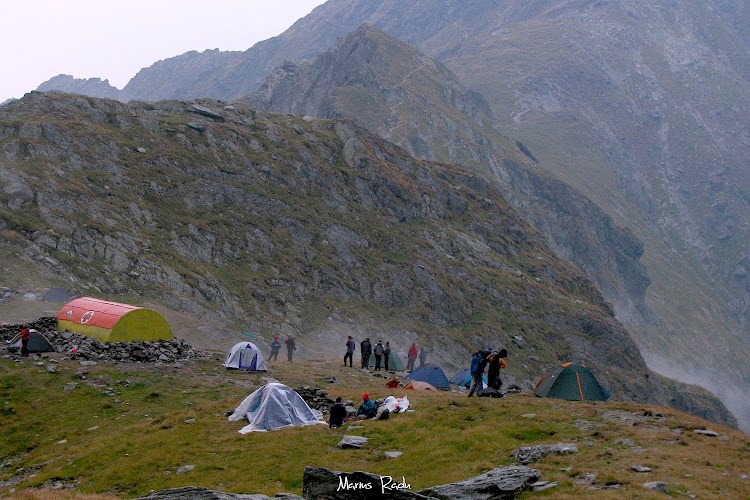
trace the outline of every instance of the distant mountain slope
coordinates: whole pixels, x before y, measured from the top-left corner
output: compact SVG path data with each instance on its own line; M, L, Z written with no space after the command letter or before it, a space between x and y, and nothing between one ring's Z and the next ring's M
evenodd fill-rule
M347 331L331 329L333 318L345 318L351 332L364 330L393 339L415 339L434 348L434 357L447 367L463 366L472 350L491 343L511 346L514 336L522 339L526 348L513 349L519 382L530 386L543 369L561 359L586 360L617 397L672 405L718 421L736 423L723 406L704 392L652 377L634 343L616 320L596 288L575 267L557 258L541 237L505 201L496 186L462 168L416 160L397 147L348 122L308 122L292 116L264 115L242 106L222 107L219 102L135 104L65 95L35 93L0 109L1 170L5 188L0 194L0 244L29 258L27 266L54 268L96 293L151 297L179 311L240 325L268 335L292 330L312 352L339 352Z
M464 165L499 184L505 197L548 238L559 254L571 259L595 282L614 306L619 317L628 317L634 322L650 322L651 314L644 302L644 292L650 282L639 262L643 246L630 232L617 227L598 207L567 186L543 173L512 141L496 132L491 125L492 118L487 105L479 96L463 87L447 69L408 45L369 25L363 25L337 44L311 61L297 64L287 63L275 69L255 94L239 100L261 110L327 118L349 118L375 131L383 137L403 147L412 154L427 159Z
M196 73L187 63L181 72L161 63L154 64L129 91L147 96L151 82L168 82L186 98L210 95L230 100L252 92L272 69L286 60L309 58L333 45L334 41L366 22L417 47L452 70L463 84L481 94L490 105L495 123L529 150L551 174L577 187L621 225L630 227L646 246L643 258L652 281L647 294L647 305L657 313L657 326L642 326L622 318L632 328L651 365L685 380L704 383L734 406L750 429L749 381L750 265L747 244L750 239L750 175L746 172L749 152L750 71L748 7L744 0L668 1L509 0L503 1L414 0L408 1L330 0L285 32L242 53L229 66L206 75L206 80L182 87Z

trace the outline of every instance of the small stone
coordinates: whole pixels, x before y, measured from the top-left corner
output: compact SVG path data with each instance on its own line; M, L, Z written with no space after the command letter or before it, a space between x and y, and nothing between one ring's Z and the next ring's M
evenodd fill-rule
M525 414L521 415L521 417L531 419L536 418L537 414L533 413L528 413L530 414Z
M191 418L186 420L183 422L187 424L192 424L196 422L196 420L195 418Z
M532 491L537 492L558 486L558 482L554 481L537 481L531 485Z
M616 440L616 444L620 444L624 446L633 447L635 446L635 443L631 440L626 438L623 438Z
M391 458L397 458L404 454L402 453L404 452L396 451L389 451L384 453L386 457Z
M186 466L182 466L177 470L177 474L183 474L191 471L195 469L195 466L193 465L184 465Z
M73 382L72 382L70 383L69 383L64 386L64 391L67 392L73 391L77 386L77 383Z
M343 449L348 448L361 448L368 442L368 438L360 436L345 435L338 444L339 447Z
M634 465L630 467L633 471L641 473L647 473L652 471L652 469L648 467L639 465Z
M85 361L80 361L79 365L80 364L82 366L92 366L97 365L97 362L92 360L83 360Z
M50 373L56 373L56 367L51 365L47 365L46 368L47 372Z
M140 147L138 147L137 149L137 153L138 152L143 154L147 152L146 148Z
M718 432L706 429L697 429L693 431L695 433L711 437L718 437L720 434Z
M653 490L658 491L664 493L669 493L668 487L667 487L666 483L659 481L652 482L648 482L643 484L644 488Z

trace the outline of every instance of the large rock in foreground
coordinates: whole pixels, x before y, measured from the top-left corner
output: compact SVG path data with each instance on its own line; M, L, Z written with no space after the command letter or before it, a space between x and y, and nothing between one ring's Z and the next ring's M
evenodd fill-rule
M467 480L429 488L418 492L428 497L450 500L459 498L463 500L483 500L512 499L517 494L531 487L542 476L537 470L523 466L510 466L497 468L486 473Z
M306 466L303 477L303 498L308 499L342 500L361 499L428 499L429 497L409 491L409 487L402 478L391 478L387 476L382 476L362 471L356 471L351 473L336 471L320 467Z
M479 500L509 499L527 489L541 477L540 473L534 469L522 466L501 467L467 480L433 487L417 492L410 491L411 486L402 478L395 478L358 471L349 473L308 466L305 470L303 478L303 498L308 499L344 500L353 499L419 499L436 498L450 500L458 499Z

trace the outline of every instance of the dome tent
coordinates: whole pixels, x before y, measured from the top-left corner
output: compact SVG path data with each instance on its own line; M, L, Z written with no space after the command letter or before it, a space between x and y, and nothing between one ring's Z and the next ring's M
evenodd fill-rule
M96 338L102 341L110 342L171 340L173 336L171 327L164 317L152 310L135 306L88 297L80 297L66 304L59 312L57 316L59 331L68 331Z
M441 368L434 364L428 363L412 371L408 376L409 380L426 382L439 389L450 389L450 382Z
M470 371L470 368L466 368L455 375L450 379L450 383L455 385L464 387L468 389L470 386L472 378ZM487 386L487 374L482 375L483 388Z
M588 368L583 365L569 362L564 364L549 376L543 376L536 385L535 394L539 397L555 398L574 401L579 400L593 400L606 401L609 397L609 393L601 386Z
M263 431L279 429L292 426L302 426L316 424L326 424L321 419L321 413L311 409L300 395L290 388L280 383L272 382L261 387L247 397L234 411L227 419L232 422L246 418L250 423L238 431L242 434L257 431Z
M404 371L405 366L401 358L392 350L388 359L389 361L389 371ZM371 355L369 359L368 367L372 369L375 367L375 356ZM385 368L385 355L383 355L383 359L381 361L381 368Z
M266 362L262 353L256 345L250 342L242 342L234 345L231 349L224 364L227 369L237 369L251 371L267 371L268 369Z
M40 332L34 329L29 329L28 353L50 352L54 352L54 348L46 337ZM19 333L11 340L8 346L8 351L13 352L20 351L22 346L21 334Z

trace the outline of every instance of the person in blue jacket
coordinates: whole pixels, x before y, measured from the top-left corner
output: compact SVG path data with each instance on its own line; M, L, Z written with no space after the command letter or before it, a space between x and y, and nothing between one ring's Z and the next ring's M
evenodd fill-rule
M367 419L374 418L377 414L378 407L376 403L369 399L369 395L365 393L363 396L363 400L358 409L356 413L357 417L362 417Z

